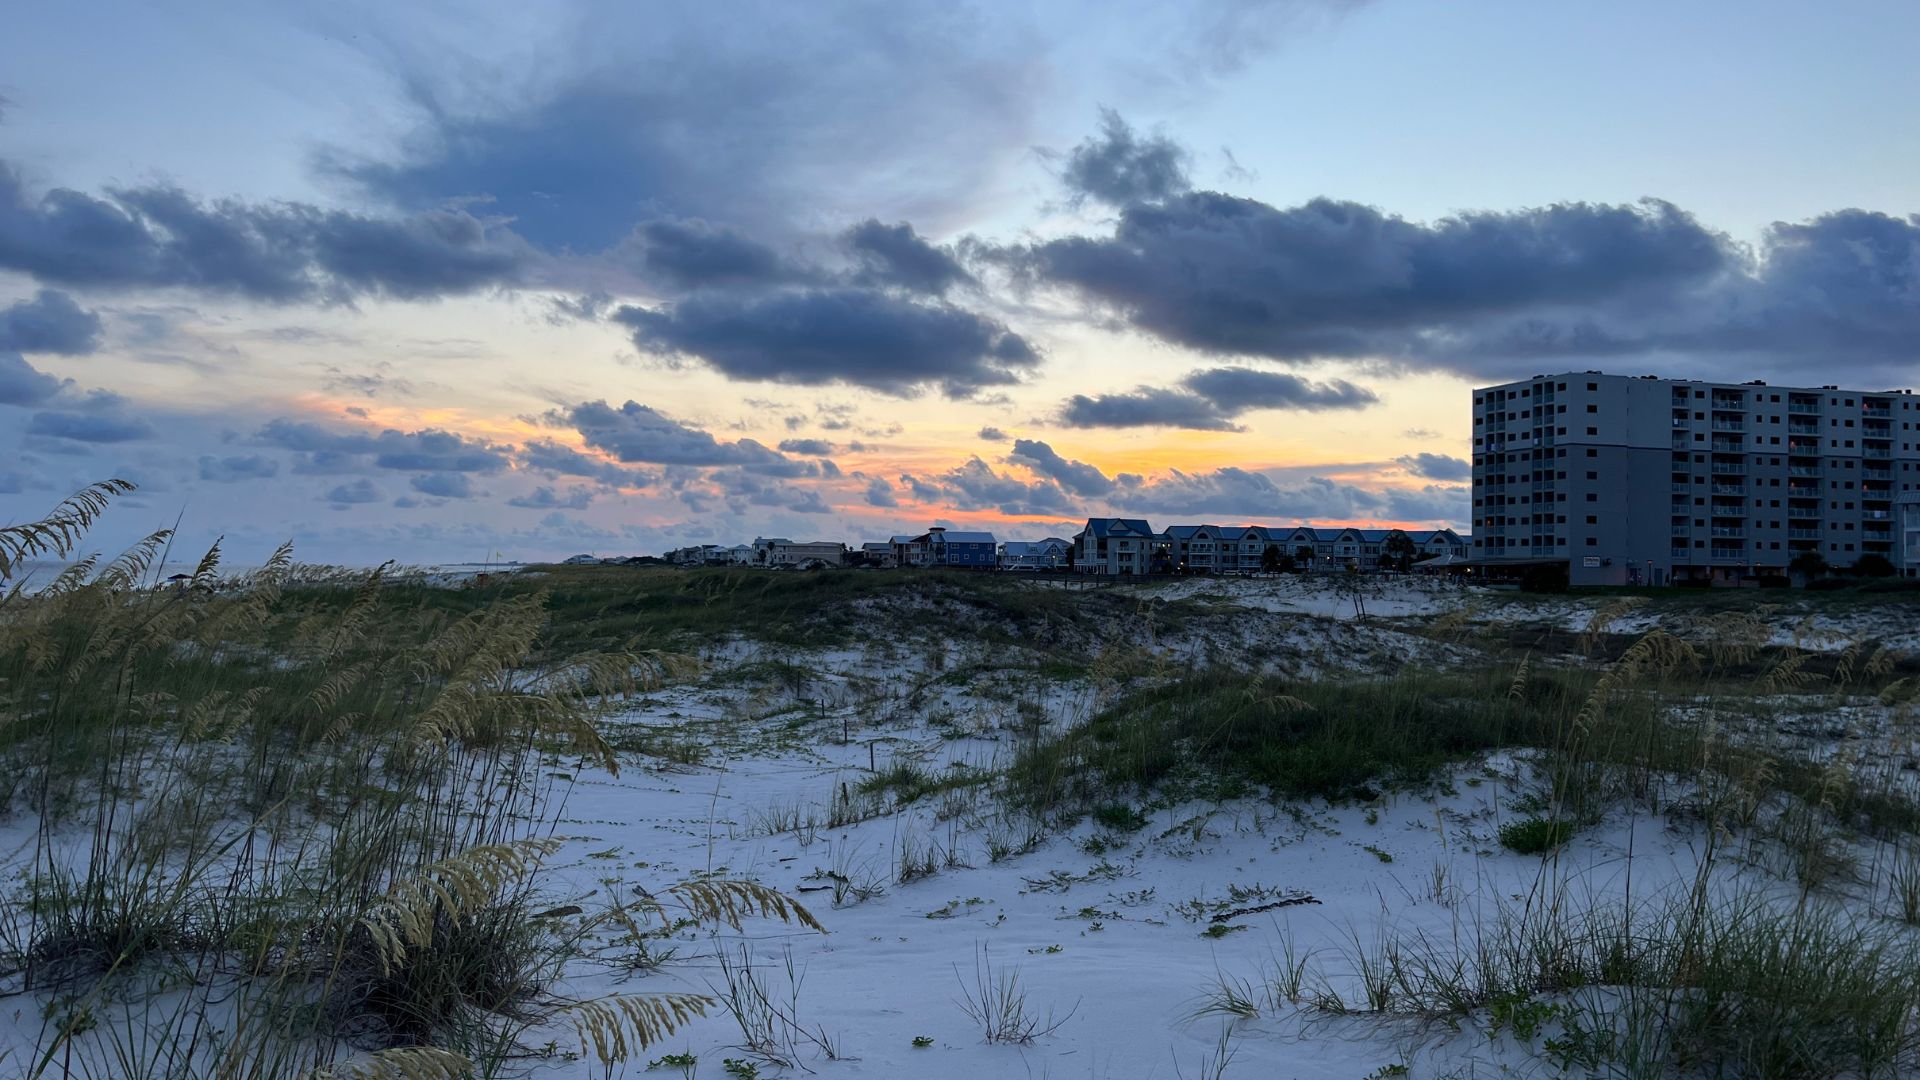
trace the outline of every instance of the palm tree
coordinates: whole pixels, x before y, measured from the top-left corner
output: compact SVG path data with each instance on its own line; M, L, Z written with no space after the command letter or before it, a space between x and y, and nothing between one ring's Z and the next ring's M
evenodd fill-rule
M1816 550L1807 550L1797 554L1789 564L1789 569L1810 581L1824 576L1830 568L1827 560Z

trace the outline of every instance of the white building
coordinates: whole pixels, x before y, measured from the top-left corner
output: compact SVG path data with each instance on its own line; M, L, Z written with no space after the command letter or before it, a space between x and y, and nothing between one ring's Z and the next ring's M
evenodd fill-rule
M1830 566L1846 568L1870 553L1895 559L1894 497L1920 487L1920 402L1910 390L1871 391L1686 381L1588 372L1543 376L1472 391L1474 559L1491 567L1562 564L1572 584L1663 584L1682 579L1732 582L1756 574L1783 575L1798 554L1817 551Z
M1074 537L1074 569L1084 573L1123 574L1146 574L1153 565L1157 542L1156 533L1145 519L1097 518L1089 520L1083 530Z
M1067 568L1072 545L1069 541L1059 538L1049 538L1035 542L1007 541L1000 546L998 567L1003 570L1058 570Z

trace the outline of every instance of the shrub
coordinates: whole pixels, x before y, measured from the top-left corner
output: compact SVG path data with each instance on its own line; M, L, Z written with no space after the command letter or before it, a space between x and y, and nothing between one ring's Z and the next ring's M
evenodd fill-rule
M1537 817L1529 817L1517 821L1509 822L1500 829L1499 838L1503 846L1519 854L1544 854L1564 845L1571 836L1573 831L1569 823L1559 820Z

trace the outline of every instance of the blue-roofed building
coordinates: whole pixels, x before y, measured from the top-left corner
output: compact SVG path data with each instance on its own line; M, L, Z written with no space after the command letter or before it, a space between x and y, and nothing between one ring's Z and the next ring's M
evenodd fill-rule
M1002 570L1023 570L1040 571L1065 569L1068 564L1072 545L1067 540L1051 537L1040 541L1008 541L1001 544L999 565Z
M1153 529L1146 519L1092 518L1074 538L1074 569L1080 572L1107 574L1146 574L1153 567L1159 542Z
M976 531L950 531L938 526L930 529L925 539L932 556L932 565L945 567L991 569L998 565L998 543L993 533Z
M932 527L924 534L912 537L896 536L890 541L897 554L897 566L922 566L991 569L998 565L999 545L993 534L987 532L947 530L943 527Z

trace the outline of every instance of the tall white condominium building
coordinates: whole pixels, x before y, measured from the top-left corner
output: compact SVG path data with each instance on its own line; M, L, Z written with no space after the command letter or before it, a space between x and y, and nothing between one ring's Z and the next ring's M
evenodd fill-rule
M1870 391L1701 382L1587 372L1545 376L1473 390L1473 540L1475 557L1496 564L1565 563L1572 584L1667 584L1684 579L1734 580L1753 574L1782 573L1801 552L1817 552L1834 568L1848 567L1869 554L1900 564L1895 505L1901 493L1920 491L1920 401L1911 390Z

